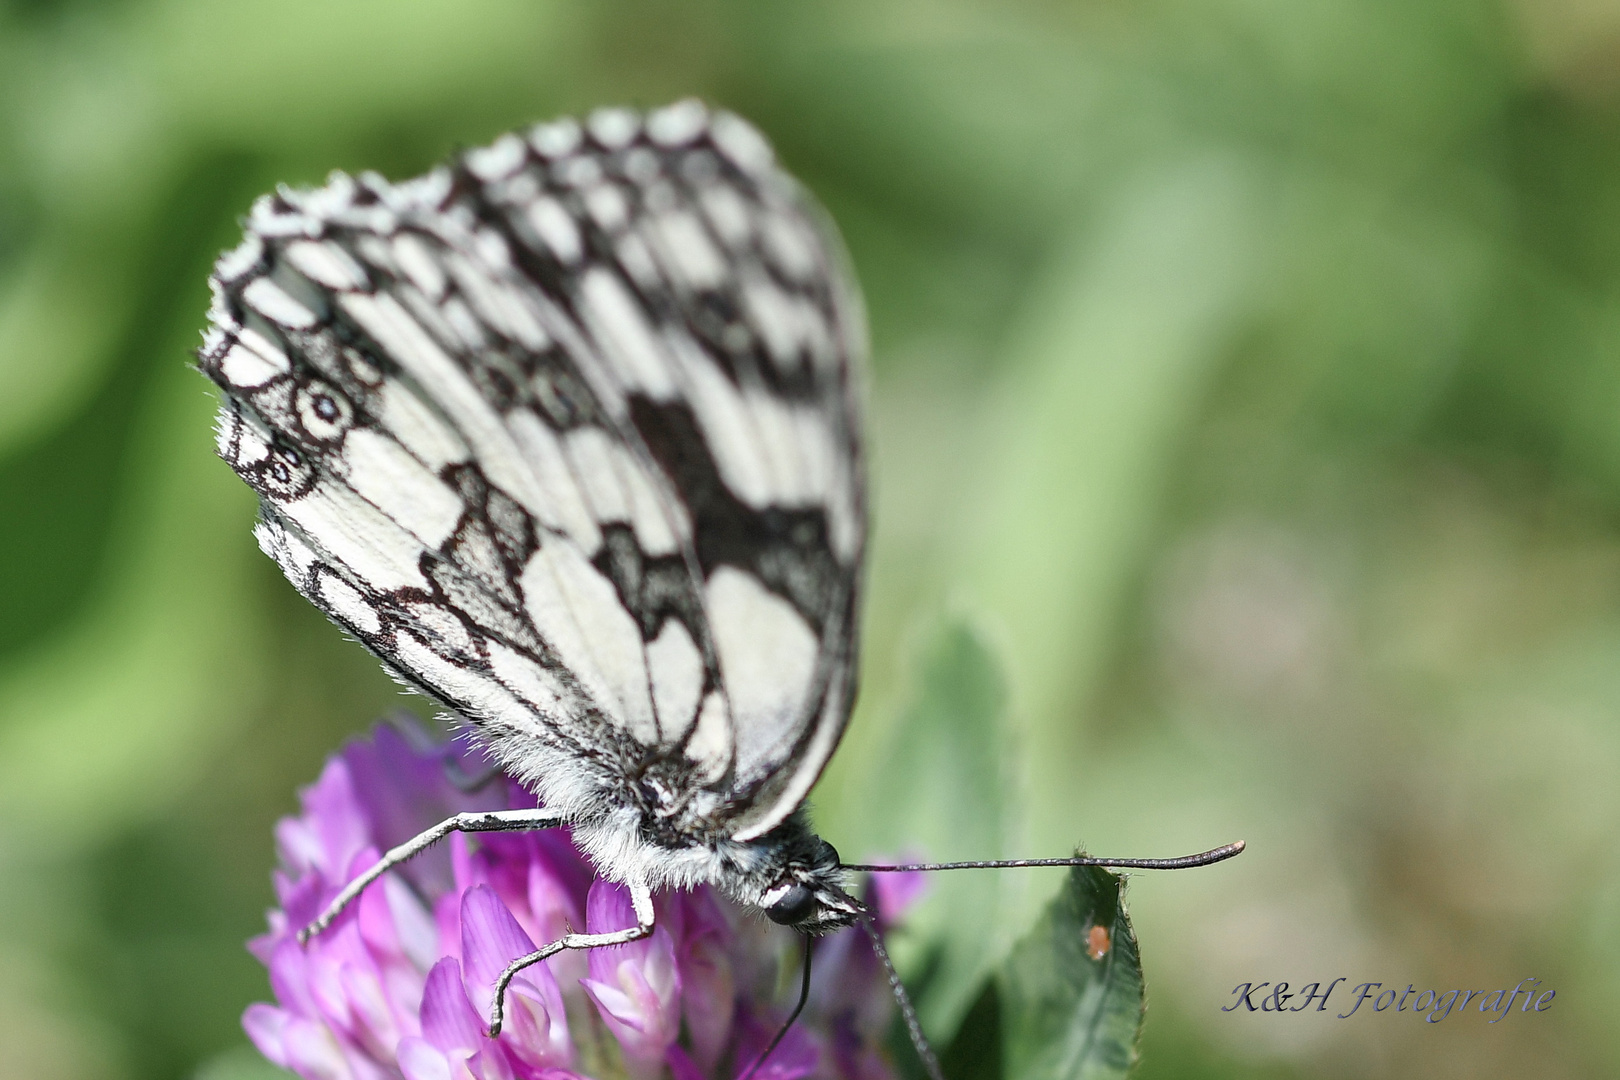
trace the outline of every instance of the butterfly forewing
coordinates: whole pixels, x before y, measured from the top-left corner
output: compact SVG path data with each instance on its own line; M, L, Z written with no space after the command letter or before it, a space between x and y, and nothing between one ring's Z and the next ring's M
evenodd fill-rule
M497 757L548 796L567 801L560 779L605 789L680 828L752 838L791 814L838 742L853 694L855 596L866 527L855 397L864 328L835 235L801 190L775 167L768 145L739 119L687 102L644 116L617 109L505 136L414 182L335 175L323 189L266 196L254 208L243 245L220 259L202 369L223 388L219 451L261 495L260 541L302 593L408 679L473 722Z

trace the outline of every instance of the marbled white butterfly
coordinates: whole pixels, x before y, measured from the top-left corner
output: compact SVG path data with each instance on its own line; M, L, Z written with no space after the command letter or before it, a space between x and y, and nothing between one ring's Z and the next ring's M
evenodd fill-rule
M777 167L767 142L738 117L687 101L644 115L612 109L507 135L411 182L336 173L316 191L279 190L254 204L242 245L218 259L201 369L223 389L217 449L262 498L257 539L302 594L380 657L392 672L463 717L496 762L537 793L542 810L460 815L391 852L307 929L318 933L372 879L450 831L526 830L568 824L603 876L628 886L640 925L615 934L573 934L514 964L506 976L561 949L623 943L652 930L651 889L711 883L778 922L814 934L849 925L864 914L834 849L811 832L800 805L839 741L854 699L857 613L866 525L859 396L865 348L863 311L834 228L801 188Z

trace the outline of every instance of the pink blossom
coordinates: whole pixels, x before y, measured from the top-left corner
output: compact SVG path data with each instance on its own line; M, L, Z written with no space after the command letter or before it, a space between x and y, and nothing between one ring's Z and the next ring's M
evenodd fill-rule
M465 745L434 745L411 728L384 726L329 760L315 784L301 793L302 814L278 822L277 908L268 913L269 931L248 946L267 967L276 1004L251 1005L242 1018L248 1035L269 1060L310 1080L656 1080L736 1080L762 1052L790 1012L803 940L742 910L709 888L655 895L656 929L642 941L580 953L563 952L520 973L507 988L504 1028L496 1039L486 1034L496 979L510 962L571 931L600 932L634 925L626 889L598 878L565 831L452 837L377 882L329 928L302 947L295 933L384 851L453 812L534 806L533 797L501 777L466 791L451 780L482 772ZM883 971L858 927L818 941L811 1007L754 1074L755 1080L891 1080L894 1073L881 1044L893 1011ZM891 924L915 894L914 882L883 881L874 896L883 924Z

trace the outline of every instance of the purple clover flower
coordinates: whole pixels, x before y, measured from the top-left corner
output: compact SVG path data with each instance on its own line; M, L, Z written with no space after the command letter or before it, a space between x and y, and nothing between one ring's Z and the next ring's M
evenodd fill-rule
M621 946L561 954L522 972L509 986L503 1032L493 1040L486 1033L496 978L511 960L580 926L592 933L634 925L627 890L597 877L565 831L453 836L376 883L326 931L301 947L295 936L342 888L388 849L455 812L535 806L533 797L503 777L465 790L451 779L477 769L478 755L463 742L435 745L414 727L384 725L328 761L317 783L301 793L303 814L279 822L275 833L283 867L274 874L280 908L268 912L269 932L248 944L268 969L277 1004L254 1003L242 1017L247 1034L269 1060L310 1080L661 1080L736 1080L764 1049L793 1006L802 947L795 934L746 913L711 889L654 894L658 926L649 938ZM894 1007L882 968L860 928L850 928L818 942L810 1002L801 1018L754 1076L758 1080L891 1080L894 1073L882 1047ZM886 926L916 897L917 883L897 874L880 876L871 898Z

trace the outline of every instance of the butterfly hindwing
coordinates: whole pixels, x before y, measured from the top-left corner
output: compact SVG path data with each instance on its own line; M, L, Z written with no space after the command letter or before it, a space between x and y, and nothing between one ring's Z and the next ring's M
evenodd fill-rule
M687 101L644 117L617 109L512 135L406 184L336 174L323 189L266 196L254 208L245 242L215 267L216 302L200 365L223 389L219 450L262 496L260 541L302 593L392 667L475 723L495 755L545 794L559 763L658 804L648 809L749 840L794 810L838 741L853 693L854 612L866 522L855 397L864 329L836 240L816 208L774 164L767 144L740 120Z

